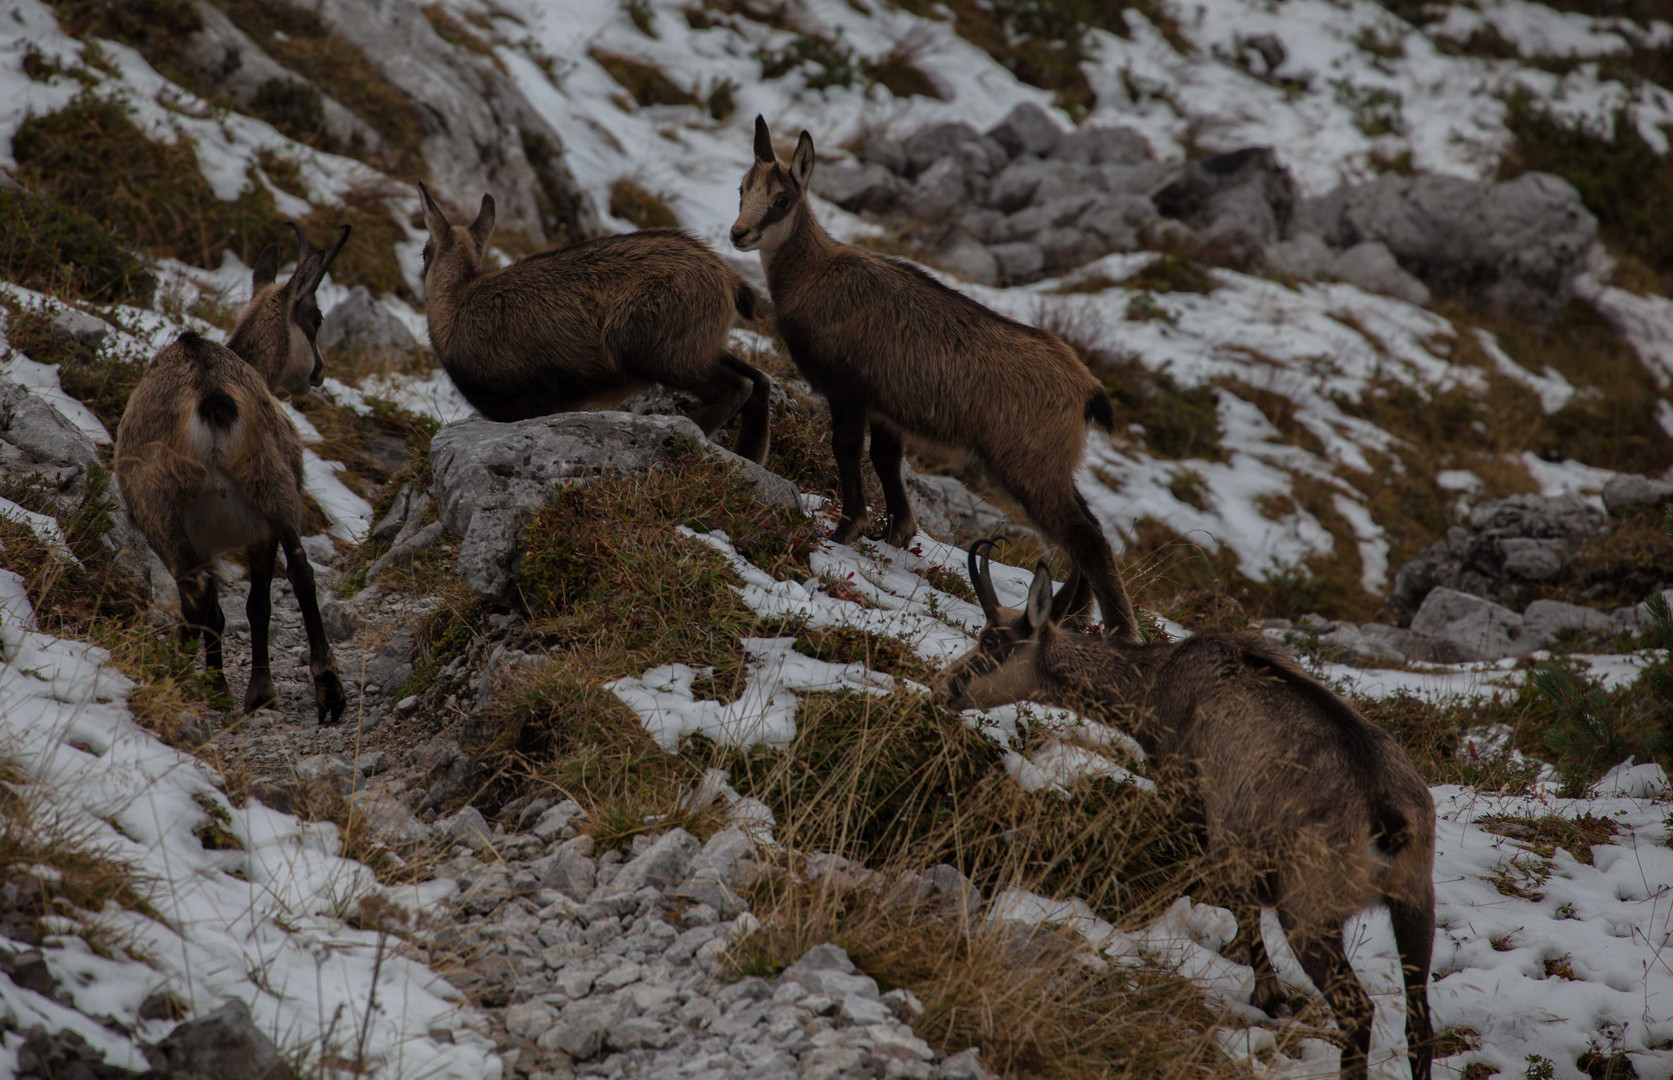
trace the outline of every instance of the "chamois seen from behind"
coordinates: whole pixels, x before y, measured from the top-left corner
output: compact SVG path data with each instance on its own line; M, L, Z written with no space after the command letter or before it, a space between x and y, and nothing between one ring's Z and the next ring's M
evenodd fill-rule
M702 404L693 418L708 436L741 412L736 452L758 464L766 459L770 424L770 382L764 374L727 350L727 339L735 314L753 315L754 291L708 245L680 229L658 229L605 237L538 254L497 270L483 265L494 224L494 200L485 194L476 220L468 227L453 226L421 183L420 188L429 240L422 254L429 333L436 356L462 394L485 418L510 422L575 409L612 405L656 382L695 394Z
M891 544L908 544L918 528L901 476L904 435L976 455L992 478L1018 501L1047 537L1063 546L1090 582L1111 635L1136 642L1141 636L1109 542L1074 483L1090 422L1113 429L1114 411L1104 388L1070 347L1053 334L1005 317L943 284L914 264L837 242L817 223L807 194L816 156L810 135L803 130L788 169L778 163L766 122L757 116L753 163L740 185L740 212L730 234L737 249L759 250L780 330L798 370L830 405L833 449L841 485L841 516L832 539L849 542L867 521L860 463L869 421L871 460L885 494Z
M1255 967L1254 1004L1270 1012L1285 999L1261 938L1260 908L1273 906L1305 971L1326 997L1347 1037L1341 1075L1365 1080L1372 1027L1372 1004L1351 967L1342 940L1345 920L1379 901L1387 904L1403 968L1409 1057L1414 1080L1429 1080L1433 1050L1427 988L1433 946L1435 810L1428 788L1396 742L1313 678L1271 642L1254 635L1201 634L1177 643L1126 644L1093 638L1061 626L1087 599L1076 575L1055 595L1044 563L1037 568L1024 611L999 607L982 540L970 548L969 574L987 621L976 646L939 675L937 697L954 708L987 708L1028 699L1121 725L1137 739L1155 771L1160 795L1174 801L1204 828L1215 900L1230 907L1239 927L1230 955Z
M280 408L269 386L305 389L320 378L321 359L312 341L319 322L313 293L348 236L348 226L331 252L312 249L298 226L302 249L296 270L284 286L277 286L278 247L263 250L254 267L252 299L226 348L188 330L156 355L128 402L117 431L114 470L131 519L174 578L180 596L182 644L201 634L207 669L224 693L222 637L225 623L211 562L219 551L243 548L250 580L247 608L253 660L243 708L249 713L277 701L269 660L271 589L277 550L283 547L288 577L302 613L310 652L309 662L320 723L337 723L348 703L319 614L313 573L299 537L303 519L303 447L295 426Z

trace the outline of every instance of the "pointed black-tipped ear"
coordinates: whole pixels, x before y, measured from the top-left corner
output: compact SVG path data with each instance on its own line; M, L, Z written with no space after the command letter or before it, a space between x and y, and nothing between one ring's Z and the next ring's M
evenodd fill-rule
M815 154L813 142L810 134L804 130L800 135L791 163L791 175L800 188L806 191L815 163Z
M1089 611L1092 598L1088 581L1081 572L1080 567L1077 565L1072 568L1070 576L1063 586L1058 590L1051 607L1050 620L1054 623L1062 624L1069 620L1080 618Z
M485 194L482 199L478 216L468 230L476 246L479 255L486 251L487 244L494 230L495 220L495 202L491 194Z
M1029 626L1036 630L1051 621L1053 594L1053 583L1048 567L1042 559L1037 565L1028 596L1025 611Z
M768 126L763 116L758 114L755 121L754 150L756 161L760 163L776 163L776 155L774 151Z
M253 290L275 282L279 263L279 245L269 244L261 250L254 263L252 278Z
M445 214L433 199L423 183L419 181L418 186L421 197L421 206L426 227L432 237L440 237L448 234L450 226Z

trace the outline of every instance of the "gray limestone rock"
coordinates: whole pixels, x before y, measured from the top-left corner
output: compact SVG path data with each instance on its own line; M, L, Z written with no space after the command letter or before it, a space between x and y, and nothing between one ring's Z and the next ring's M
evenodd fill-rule
M153 1070L167 1077L198 1078L221 1080L292 1080L293 1073L269 1038L257 1027L246 1005L236 998L207 1015L181 1024L154 1046L145 1048L145 1056Z
M482 597L498 600L506 595L517 569L524 523L546 503L557 486L591 482L608 471L637 472L678 455L684 446L703 446L746 476L764 502L801 512L800 497L793 484L704 440L698 427L686 418L604 412L562 414L506 424L474 419L445 426L432 440L433 489L446 530L463 538L458 564L465 583Z
M1437 588L1430 592L1412 620L1412 630L1453 646L1463 660L1495 659L1523 655L1537 646L1526 635L1523 617L1507 608L1480 597L1447 588Z
M316 343L324 358L328 373L331 367L333 353L345 349L354 349L368 355L409 354L418 351L419 343L404 323L376 301L369 290L363 285L356 285L345 300L335 305L326 313L316 336Z
M1025 154L1043 157L1053 153L1064 140L1064 132L1045 109L1031 102L1023 102L1014 107L1009 114L987 133L1012 159Z
M962 144L981 141L982 135L965 122L947 122L930 126L920 130L905 140L903 147L907 162L907 172L914 175L922 172L940 159L954 156Z
M1611 478L1602 488L1602 499L1606 510L1611 516L1618 517L1630 510L1645 507L1657 507L1673 503L1673 480L1629 474L1620 474Z
M611 888L620 892L632 892L646 885L661 889L671 887L683 880L702 846L696 838L682 829L674 828L663 834L648 848L623 866L611 883Z
M1148 144L1142 135L1132 129L1123 127L1086 125L1064 135L1051 152L1052 156L1061 160L1093 165L1137 165L1146 161L1149 155Z
M931 254L931 259L947 271L965 280L986 285L996 284L1000 275L996 258L987 247L974 237L962 230L955 229L944 238Z
M835 161L823 164L813 173L812 188L815 193L847 210L855 212L884 213L897 206L908 186L886 166L875 162Z
M1588 607L1552 600L1540 600L1529 604L1523 615L1524 637L1538 647L1550 645L1566 634L1577 634L1587 638L1608 637L1616 631L1616 623L1609 615Z

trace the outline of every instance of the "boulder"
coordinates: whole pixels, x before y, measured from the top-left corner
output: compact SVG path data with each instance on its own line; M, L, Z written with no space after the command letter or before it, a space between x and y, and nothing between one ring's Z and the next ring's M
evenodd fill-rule
M913 217L923 222L934 224L952 220L965 209L970 197L970 185L966 167L957 155L947 155L936 160L918 176L916 182L903 196L903 208Z
M1445 538L1435 542L1397 571L1389 602L1403 621L1409 621L1433 588L1446 587L1521 608L1537 597L1533 585L1557 575L1571 545L1603 528L1604 514L1578 495L1568 494L1553 498L1525 494L1485 503L1473 509L1467 523L1450 528Z
M1569 182L1548 174L1528 173L1504 183L1480 182L1444 175L1384 176L1364 184L1345 186L1300 208L1295 227L1316 230L1334 247L1345 249L1368 240L1381 241L1402 265L1434 287L1471 294L1513 316L1547 321L1565 306L1597 233L1597 223Z
M997 259L984 244L963 230L954 229L930 253L930 260L949 272L965 280L984 285L995 285L1000 277Z
M1427 306L1431 298L1430 290L1421 280L1404 270L1386 245L1379 241L1367 240L1347 249L1334 257L1329 275L1371 292L1391 296L1419 306Z
M988 206L1003 213L1014 213L1032 204L1042 183L1057 176L1062 168L1062 163L1025 158L1010 163L994 177L987 196Z
M1620 474L1611 478L1602 488L1602 499L1609 516L1618 517L1630 510L1646 507L1659 507L1673 502L1673 480L1629 474Z
M1149 200L1141 196L1126 194L1098 195L1077 217L1079 227L1101 240L1102 254L1110 252L1130 252L1140 248L1146 235L1157 220L1157 213Z
M623 892L633 892L647 885L660 889L666 889L684 880L692 864L702 847L701 842L683 829L676 827L663 834L649 847L622 866L610 884L612 889Z
M861 162L880 164L894 174L903 175L908 171L909 161L905 148L900 141L875 135L867 139L857 155Z
M1538 646L1527 638L1523 617L1512 610L1477 596L1447 588L1437 588L1430 592L1413 618L1411 628L1414 632L1427 635L1454 648L1459 660L1490 660L1523 655Z
M0 378L0 440L14 448L19 454L0 457L0 465L10 472L19 469L54 478L62 490L76 483L87 469L99 462L98 451L90 439L43 398L32 394L22 385Z
M1294 181L1269 147L1251 147L1187 163L1179 167L1172 180L1156 191L1152 199L1159 214L1186 222L1203 235L1203 243L1217 247L1227 260L1236 264L1258 264L1266 248L1287 232L1296 197Z
M1079 128L1063 136L1050 155L1061 160L1092 165L1137 165L1146 161L1149 155L1148 144L1142 135L1132 129L1123 127L1087 125Z
M816 194L849 211L880 213L893 209L908 186L885 166L874 162L836 161L824 164L813 173L812 188Z
M172 1080L292 1080L294 1073L281 1058L271 1040L257 1028L246 1005L241 1000L233 999L202 1018L180 1024L155 1046L144 1048L145 1056L152 1069Z
M762 501L801 513L800 496L792 483L707 441L692 420L681 417L582 412L562 414L505 424L475 418L445 426L432 440L433 491L443 525L462 540L458 566L466 585L485 598L500 600L506 596L517 570L524 523L544 506L555 488L569 484L588 484L609 471L641 472L658 463L673 460L694 445L718 456L747 478Z
M356 285L345 300L336 305L325 315L315 340L329 368L332 353L344 349L354 349L368 355L409 354L418 351L419 343L404 323L376 300L364 285Z
M841 1001L851 994L870 1001L880 1001L881 995L875 980L859 971L845 950L835 944L823 944L810 949L793 965L784 971L778 982L798 984L809 993Z
M1545 647L1552 644L1565 634L1576 633L1588 638L1609 637L1616 631L1616 623L1609 615L1584 606L1551 600L1539 600L1529 604L1523 614L1523 637L1535 647Z
M1044 108L1031 102L1018 103L988 134L1012 159L1025 154L1043 157L1054 152L1064 140L1064 132Z
M1025 240L991 245L988 249L996 264L1000 280L1004 282L1023 282L1032 280L1040 275L1044 268L1045 261L1043 253L1037 244Z
M350 800L358 823L374 839L396 849L404 850L424 845L434 837L432 828L420 821L404 801L382 789L357 792Z
M942 158L955 156L960 146L966 143L981 141L982 135L965 122L946 122L924 128L910 136L902 146L907 162L906 173L914 175L920 173Z

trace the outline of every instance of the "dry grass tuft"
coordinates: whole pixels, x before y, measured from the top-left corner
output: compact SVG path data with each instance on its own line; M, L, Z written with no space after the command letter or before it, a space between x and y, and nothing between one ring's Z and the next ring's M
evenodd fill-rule
M638 229L673 228L680 226L679 220L669 205L665 195L647 189L630 177L622 177L612 182L608 207L611 215L630 222Z

